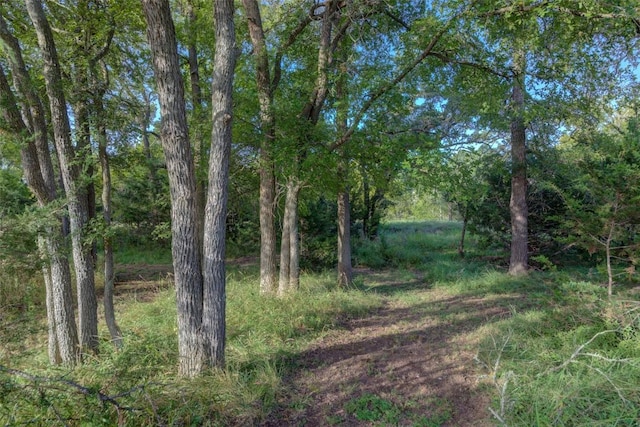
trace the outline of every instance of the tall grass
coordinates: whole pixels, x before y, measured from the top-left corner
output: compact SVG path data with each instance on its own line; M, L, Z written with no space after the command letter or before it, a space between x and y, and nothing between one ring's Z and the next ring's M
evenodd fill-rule
M213 371L192 381L176 378L177 357L177 340L175 296L169 282L159 285L152 302L128 300L120 302L117 307L119 322L125 338L125 347L117 353L108 342L108 331L100 330L103 341L100 355L87 358L86 363L72 371L46 366L46 346L20 354L14 352L2 361L3 366L29 373L26 377L0 370L0 425L25 423L43 425L53 423L95 425L250 425L263 419L281 394L283 377L293 368L294 356L304 349L308 342L347 318L363 316L381 303L378 296L355 290L334 290L334 276L327 274L303 276L300 292L285 299L265 298L258 294L258 277L254 268L232 268L229 272L227 299L228 326L227 367L225 371ZM44 329L29 331L40 340L45 340Z

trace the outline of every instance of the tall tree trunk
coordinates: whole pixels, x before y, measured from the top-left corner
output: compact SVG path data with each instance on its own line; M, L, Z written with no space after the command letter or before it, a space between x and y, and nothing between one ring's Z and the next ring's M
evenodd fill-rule
M151 149L150 134L149 129L151 122L151 108L153 101L144 88L143 93L144 107L142 117L139 118L140 122L142 140L143 144L143 150L148 170L148 203L152 207L148 217L150 224L157 225L159 220L156 205L156 200L159 189L157 169Z
M17 86L23 97L29 105L23 105L23 114L27 119L28 127L19 112L16 100L6 78L4 71L0 64L0 104L4 121L15 136L22 135L26 137L26 141L21 141L21 158L26 182L38 201L39 206L45 206L55 200L55 182L48 144L44 114L40 100L35 91L28 75L17 40L8 32L4 19L0 15L0 36L11 51L11 65ZM47 316L49 324L49 349L50 363L55 364L61 362L69 366L75 365L79 360L79 347L71 291L72 283L68 263L60 243L62 239L60 228L50 227L39 240L40 249L46 257L47 265L43 269L47 294Z
M299 204L299 196L301 185L298 181L294 181L290 190L288 188L288 193L291 192L291 201L285 208L289 208L290 225L289 226L290 231L289 240L290 259L289 266L289 275L288 292L294 292L298 291L300 284L300 243L299 220L299 212L298 208Z
M97 91L93 102L99 145L99 156L102 172L102 192L101 196L103 208L103 215L104 225L107 231L104 236L103 240L104 250L104 287L103 302L105 319L111 338L112 342L116 348L120 349L123 344L122 335L121 331L116 322L114 303L113 299L114 293L114 282L115 278L113 245L109 230L111 226L111 193L112 189L109 159L107 148L107 133L104 119L105 115L103 101L104 91ZM97 76L93 77L97 80Z
M275 218L275 188L276 184L272 154L272 149L275 138L275 129L276 123L273 111L273 89L271 83L269 62L259 6L257 0L243 0L254 56L256 60L256 78L260 111L261 129L263 134L260 146L260 161L259 165L260 185L260 231L261 235L260 258L260 293L265 294L272 294L276 287L276 241Z
M340 191L338 195L338 282L339 286L344 287L351 285L353 281L353 273L351 257L351 245L350 222L350 210L349 189L346 184Z
M287 202L289 197L289 193L287 189L285 201L285 208L283 218L281 236L280 259L279 281L278 286L278 296L285 296L288 290L290 270L291 252L290 246L291 242L290 233L291 235L291 217L290 219L291 210L287 208Z
M275 192L276 183L273 160L271 154L271 142L267 142L266 135L261 143L260 154L260 202L260 234L261 238L260 243L260 293L264 295L273 294L276 289L276 276L277 272L276 259L277 255L276 244L275 211L276 204L275 200L276 190Z
M337 172L338 182L338 193L337 202L338 244L337 248L338 256L338 285L342 287L348 286L352 284L353 276L351 256L350 211L349 188L349 157L347 147L342 147L339 152L340 158L338 162L338 168ZM347 74L347 57L345 51L341 57L341 70L337 85L336 94L340 103L337 109L337 115L336 119L338 135L344 134L347 130L348 111Z
M47 314L48 349L48 355L50 363L56 365L61 363L61 360L58 341L57 337L55 317L55 307L53 291L53 284L51 276L50 266L49 266L48 262L42 265L42 270L45 286L45 290ZM48 257L46 245L44 238L40 236L38 239L38 248L40 256L43 260L48 260Z
M229 160L232 141L232 118L233 109L232 100L234 72L236 59L235 43L234 10L233 0L215 0L214 5L215 30L216 36L214 62L214 73L212 87L212 143L209 164L209 186L205 214L204 257L203 266L204 290L204 303L202 327L204 338L204 350L207 363L211 366L223 368L225 361L225 307L226 301L225 288L226 284L225 273L225 236L228 192Z
M362 164L361 169L363 185L363 199L364 209L362 217L363 227L363 233L366 238L371 239L372 237L370 229L370 208L371 202L370 187L368 175L365 167Z
M185 105L184 90L177 50L175 31L168 0L141 0L147 23L147 38L151 49L162 121L161 140L166 160L170 188L172 225L172 251L177 301L178 323L179 373L184 376L195 376L202 371L204 359L201 335L203 303L203 283L197 236L197 222L195 210L195 171L189 141Z
M89 82L86 74L86 70L80 70L76 77L76 85L80 87L79 91L76 95L77 98L73 105L74 115L74 124L76 139L75 153L77 158L81 161L80 173L83 177L83 181L87 181L85 188L82 191L86 198L87 214L87 224L96 217L96 197L95 186L93 181L94 169L91 142L91 135L89 103L88 94L84 92L89 88ZM94 239L90 242L86 242L90 247L92 261L95 267L97 260L97 252L96 243Z
M197 38L197 28L196 13L194 4L194 0L189 0L187 4L188 42L188 59L191 90L191 99L193 107L194 125L192 128L192 140L194 141L195 157L196 179L196 207L198 234L200 241L199 247L202 248L202 244L204 237L204 230L206 197L207 177L205 173L207 162L207 148L206 139L201 127L205 120L198 61Z
M464 214L463 222L460 239L458 246L458 253L460 257L464 257L465 255L465 238L468 221L468 217L466 211Z
M72 289L71 282L71 274L68 261L64 254L64 249L61 243L62 238L61 233L53 229L48 229L45 241L50 259L54 314L58 347L61 360L66 365L72 366L76 364L81 360L80 349L77 330L74 317Z
M50 106L55 143L59 158L64 185L67 196L72 242L72 249L76 276L79 319L80 347L94 353L98 351L97 306L94 279L94 269L90 246L85 243L85 230L88 220L88 211L86 190L80 184L80 172L75 162L75 155L71 142L71 134L59 63L51 29L47 20L40 0L26 0L28 13L34 25L43 59L45 83Z
M299 177L299 167L306 154L306 148L303 143L298 146L298 151L294 156L293 175L289 177L287 184L283 230L281 242L281 270L278 291L279 295L296 290L299 286L299 273L300 241L298 221L298 210L299 194L302 186ZM328 73L333 60L332 31L338 5L336 1L330 1L323 15L319 46L316 82L311 96L302 112L301 117L307 120L312 126L316 126L320 118L321 112L329 92L328 81L329 83ZM285 267L285 272L281 271Z
M284 213L281 241L280 268L278 295L283 296L288 293L297 290L299 286L299 241L298 218L298 202L301 185L294 177L290 177L287 182Z
M511 251L509 269L509 274L516 276L526 274L528 269L528 211L526 195L527 191L526 137L526 128L524 116L525 100L525 58L523 50L519 50L514 56L514 72L512 96L511 147L512 168L510 205L511 225Z

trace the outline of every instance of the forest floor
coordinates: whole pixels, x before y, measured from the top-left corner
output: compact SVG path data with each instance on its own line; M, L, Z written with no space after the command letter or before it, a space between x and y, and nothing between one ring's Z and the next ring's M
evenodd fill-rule
M506 305L489 298L452 295L440 289L432 289L419 272L414 272L413 280L397 280L393 271L376 271L361 269L356 272L360 281L375 284L369 289L384 295L384 306L364 318L348 320L315 342L294 362L296 366L288 379L289 393L265 424L269 426L379 425L448 426L487 426L496 424L489 412L490 400L488 387L474 359L479 337L476 331L481 325L510 314Z
M283 299L265 297L258 292L258 259L252 256L229 260L227 268L227 369L188 379L176 377L177 351L175 294L172 269L165 256L141 256L133 262L119 262L116 271L115 304L126 346L118 352L108 343L108 331L102 329L101 355L74 369L48 366L43 295L34 293L44 287L17 287L12 312L3 312L0 330L0 367L12 368L0 374L0 424L77 425L330 426L447 426L614 425L637 426L640 418L640 305L636 280L618 283L615 298L609 298L596 269L580 265L533 272L521 279L509 276L494 252L470 247L463 259L457 253L458 224L404 223L387 225L379 240L358 242L354 257L358 264L353 287L336 289L334 271L304 272L300 290ZM120 406L98 405L86 395L96 389Z
M266 426L386 425L437 426L490 426L496 424L488 410L491 402L488 384L474 359L479 337L476 330L482 325L509 315L508 301L497 301L491 296L482 297L449 293L444 289L431 287L419 270L406 273L399 278L397 270L377 271L362 268L356 270L357 282L366 284L367 291L376 292L384 298L382 307L362 318L344 320L310 345L308 349L291 360L292 367L284 380L284 392L273 410L262 424ZM116 298L134 298L141 302L153 300L157 292L158 280L173 275L169 265L131 265L120 267L117 273ZM251 264L256 259L231 260L235 264Z

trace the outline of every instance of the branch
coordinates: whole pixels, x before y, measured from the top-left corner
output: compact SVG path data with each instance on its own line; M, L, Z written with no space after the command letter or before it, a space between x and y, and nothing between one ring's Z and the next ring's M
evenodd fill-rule
M93 64L95 64L103 58L109 52L115 32L115 27L116 25L113 16L109 16L110 26L108 34L104 44L92 59L90 62Z
M110 403L118 410L134 411L138 409L136 408L121 405L117 400L117 398L127 396L139 390L144 389L144 386L137 386L125 392L112 396L103 393L99 390L93 390L69 380L58 378L52 378L32 375L20 370L10 368L0 365L0 372L4 372L8 374L26 379L34 383L62 384L70 387L83 395L97 397L102 403Z
M410 25L406 23L399 17L391 13L387 7L383 11L384 14L400 25L408 31L412 30L411 29Z
M460 12L449 19L449 20L438 33L437 32L428 45L416 59L407 66L391 81L381 87L377 90L369 94L368 98L364 103L360 109L355 115L351 124L347 131L328 148L330 152L335 150L345 144L351 137L360 124L365 115L378 99L395 87L399 83L412 71L428 57L433 55L433 49L440 40L449 29L451 25L463 12Z
M595 340L597 338L602 335L609 333L615 333L615 330L606 330L597 333L585 343L579 346L570 357L557 367L551 368L544 372L544 374L561 370L568 366L571 363L578 357L581 355L588 355L592 356L592 353L582 353L582 350Z
M506 73L490 67L490 66L471 61L461 60L456 59L449 57L446 53L440 52L432 52L431 56L433 56L439 59L443 62L465 66L482 70L502 78L509 79L513 77L512 73L508 74Z
M551 1L546 0L528 5L511 5L480 14L479 17L488 17L499 16L511 13L527 13L547 6L551 6L549 10L570 15L581 18L610 19L630 19L636 29L637 34L640 35L640 20L636 17L631 16L625 13L617 13L613 12L605 13L591 13L560 6L553 6Z
M278 50L275 56L274 65L274 74L273 79L271 83L271 88L272 94L279 84L281 78L282 64L282 58L285 51L295 42L297 38L312 21L312 18L308 15L301 21L300 21L296 27L291 33L286 41Z
M479 17L486 17L499 16L504 15L508 13L521 12L519 13L529 12L547 5L551 2L548 1L541 1L541 2L528 5L520 4L511 5L480 14Z

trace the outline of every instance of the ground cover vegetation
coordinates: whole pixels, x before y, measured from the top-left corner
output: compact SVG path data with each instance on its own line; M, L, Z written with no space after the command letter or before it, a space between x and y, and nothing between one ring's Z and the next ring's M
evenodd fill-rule
M361 240L355 248L357 274L352 288L338 288L331 272L303 274L300 292L283 299L262 297L258 291L259 271L257 257L229 263L227 368L193 379L176 378L177 350L175 294L166 263L163 270L140 264L119 264L115 297L116 309L125 344L120 351L110 346L107 327L100 327L101 354L74 369L50 366L47 360L42 295L31 295L31 308L3 312L2 353L2 423L126 425L192 424L199 425L294 425L301 422L335 425L372 422L384 425L572 425L635 425L640 405L637 384L640 374L639 323L636 281L621 281L613 299L607 297L606 274L587 265L532 272L528 277L514 278L492 262L495 251L483 249L472 235L464 259L457 254L460 222L398 222L382 225L379 241ZM462 387L462 374L468 375L468 387ZM379 253L387 259L380 264Z
M3 413L8 422L80 422L74 411L95 423L273 423L302 420L423 425L472 422L461 415L465 396L474 415L489 406L493 423L568 424L575 415L587 423L631 422L638 398L624 380L636 378L637 308L629 288L637 278L640 171L638 89L639 10L636 0L358 1L155 0L27 1L0 3L0 316L7 345L2 347ZM412 339L443 344L433 350L433 363L446 365L454 342L461 371L443 369L447 375L397 378L404 369L398 354L409 352L404 365L427 364ZM356 390L352 376L332 377L331 370L350 362L367 382ZM413 312L426 317L431 335L394 315ZM325 403L334 413L315 410L291 390ZM213 396L195 393L198 384L229 391ZM510 304L511 310L490 312L485 299ZM446 333L446 323L461 327L461 343ZM410 378L415 386L400 392L390 385ZM467 307L477 315L467 322L455 308ZM445 394L462 382L469 396ZM552 385L564 381L570 391L551 393ZM357 331L350 341L340 334L340 327ZM314 362L319 355L335 362L328 367ZM194 407L178 404L181 389ZM440 223L400 223L407 220L448 220ZM540 394L535 395L518 381L533 383ZM393 350L385 356L369 343ZM470 383L484 369L484 382ZM606 387L601 401L590 397Z

